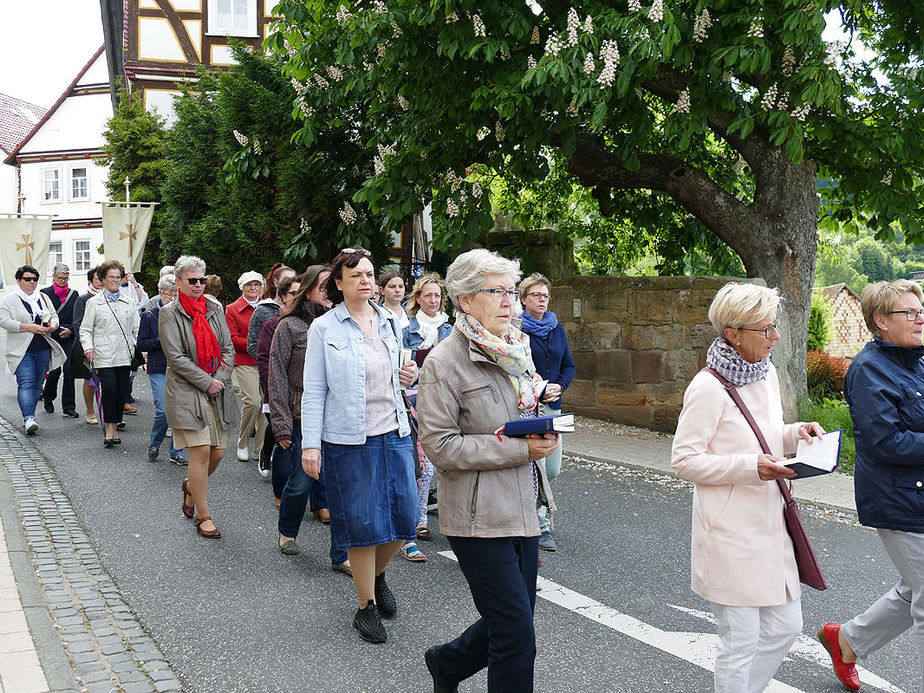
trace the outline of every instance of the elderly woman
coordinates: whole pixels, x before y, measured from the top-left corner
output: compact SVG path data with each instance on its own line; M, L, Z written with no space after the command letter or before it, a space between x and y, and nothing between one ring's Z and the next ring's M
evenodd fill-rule
M160 343L158 322L160 310L176 298L178 292L174 274L167 274L160 277L158 284L158 297L151 307L141 314L138 342L139 349L147 354L147 370L151 386L155 409L154 417L147 456L148 461L155 462L158 458L161 445L166 437L168 427L167 423L164 398L166 370L166 358ZM182 455L182 449L175 449L171 435L169 457L170 461L179 466L187 466L188 460Z
M344 249L333 260L326 293L335 307L313 321L308 333L304 367L304 388L301 411L302 467L311 478L319 480L322 466L329 503L334 548L347 550L359 603L353 624L362 639L376 643L386 642L387 635L381 619L397 615L397 601L385 581L384 570L405 540L413 539L416 516L412 438L400 388L417 380L417 367L412 361L399 368L400 330L395 314L372 303L375 275L370 252L357 246Z
M247 344L250 320L253 315L263 289L264 279L260 274L254 271L247 271L239 277L238 284L242 294L237 300L227 306L225 311L226 319L235 350L233 377L241 398L241 419L237 445L237 459L244 462L250 461L250 435L254 433L255 449L263 446L266 421L262 411L262 397L256 360L247 350Z
M7 364L17 381L17 397L26 435L32 435L39 429L34 417L36 405L41 396L45 375L49 367L53 370L64 363L66 356L60 344L51 338L58 327L59 321L50 299L37 290L38 272L32 265L25 265L16 269L15 277L17 288L6 296L0 304L0 326L7 331Z
M672 448L672 465L678 476L694 482L692 529L692 590L708 601L717 620L719 641L714 668L716 693L756 693L765 689L802 627L801 590L793 546L784 524L782 495L776 480L795 476L795 472L781 464L785 453L795 452L800 437L808 441L824 432L817 423L784 424L779 382L769 355L780 336L775 320L779 301L777 290L746 283L729 283L719 290L707 314L718 335L708 350L705 364L734 385L766 438L772 454L763 453L754 431L716 376L706 371L698 373L687 388Z
M92 267L87 273L88 291L79 296L76 302L73 313L73 325L75 340L75 346L78 350L80 357L71 359L71 374L76 379L83 380L82 391L86 412L85 424L95 425L99 423L94 410L95 391L90 381L92 375L82 356L82 347L78 347L80 340L79 334L84 315L87 301L99 293L102 289L103 285L97 274L97 267Z
M559 415L562 410L562 394L570 384L575 374L576 369L564 328L558 321L557 316L549 310L551 283L543 274L534 273L522 281L519 286L523 312L521 316L523 332L529 335L532 357L538 374L548 382L542 401L545 415ZM552 533L549 516L543 507L538 512L541 533L539 543L540 550L557 551L557 545ZM560 474L562 459L562 449L560 445L553 454L539 462L544 468L550 483Z
M233 413L230 384L235 352L221 304L215 299L205 295L205 263L196 256L182 256L174 263L178 290L177 299L160 309L158 324L161 344L167 363L165 383L166 418L173 431L174 444L178 449L189 448L188 477L182 481L183 501L181 511L191 519L195 516L195 528L202 537L217 538L221 535L211 518L207 502L208 478L216 469L224 454Z
M922 289L915 283L903 279L890 282L878 282L864 288L860 299L865 322L874 337L854 359L846 374L845 393L850 409L856 445L855 493L859 522L876 529L884 548L899 574L898 582L863 613L842 625L830 622L817 631L819 639L832 656L835 673L847 689L858 690L861 684L855 666L856 659L868 657L911 627L918 653L921 679L920 690L924 690L924 517L921 502L924 479L924 367Z
M60 344L67 358L62 367L50 370L44 384L42 396L45 410L50 413L54 411L54 403L57 393L58 378L63 374L63 383L61 393L63 416L67 418L79 418L76 409L74 376L71 368L72 360L71 356L75 340L73 326L73 311L79 296L78 292L69 286L70 268L61 262L54 266L51 285L40 290L49 298L59 320L59 329L50 336Z
M519 263L480 248L461 254L448 269L445 286L458 314L452 333L431 351L422 369L418 395L421 443L440 476L438 488L441 530L447 537L468 583L480 619L454 641L428 649L424 657L436 690L454 691L460 682L487 666L488 692L532 692L536 649L533 616L536 588L539 528L536 509L540 502L555 510L545 474L535 461L550 455L558 445L557 434L512 438L494 433L508 421L535 416L539 403L528 338L512 322L518 296Z
M410 319L409 324L403 329L403 344L406 349L410 349L415 362L420 366L434 346L450 334L452 327L449 323L449 316L445 313L446 299L443 289L445 285L438 273L428 273L418 278L406 302ZM434 471L434 467L424 454L421 459L421 477L417 480L419 511L419 517L416 533L419 540L430 540L432 535L428 526L427 506L431 482ZM408 542L402 549L402 556L411 561L425 561L426 557L415 542ZM407 392L412 404L416 404L416 388L409 388Z
M103 283L103 289L87 301L83 318L80 327L80 338L85 360L97 370L100 382L102 411L105 427L104 444L107 448L122 442L117 435L117 427L122 421L126 397L129 393L131 365L138 336L140 317L137 304L120 289L125 272L123 265L115 260L108 260L98 267L97 274Z

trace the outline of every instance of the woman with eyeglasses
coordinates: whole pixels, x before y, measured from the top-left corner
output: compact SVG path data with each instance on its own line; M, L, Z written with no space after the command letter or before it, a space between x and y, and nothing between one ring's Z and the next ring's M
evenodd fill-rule
M901 279L890 282L881 281L864 287L860 300L865 323L874 337L852 361L845 378L845 395L850 409L856 445L855 490L858 517L861 524L875 528L887 554L898 572L897 582L868 609L845 623L827 623L818 630L818 638L831 656L836 677L851 691L861 688L855 661L869 656L911 628L917 650L920 681L919 690L924 690L924 489L924 366L922 290L917 283Z
M543 414L552 416L562 414L562 395L574 377L576 369L564 327L558 320L554 312L549 310L551 283L543 274L535 273L521 281L519 288L523 311L521 315L522 331L529 335L532 357L538 374L548 382L542 400ZM545 508L541 507L538 512L541 533L539 543L540 550L557 551L557 546L551 527L551 521ZM538 462L544 467L550 483L557 478L561 469L563 446L559 446L550 456Z
M412 436L401 391L417 379L416 363L399 364L401 328L394 314L372 302L376 279L370 251L355 246L342 250L331 263L331 273L327 281L327 295L335 307L312 322L307 339L301 412L303 472L317 481L323 471L330 509L331 529L335 549L347 549L359 604L352 623L362 639L381 644L388 638L381 618L393 618L398 610L396 598L385 581L385 568L406 540L414 539L417 509Z
M140 315L135 301L120 290L125 271L123 265L115 260L108 260L99 266L97 274L103 283L103 289L87 301L80 329L80 338L85 360L99 373L102 411L105 427L104 446L109 448L122 442L118 434L118 424L122 422L126 397L130 389L131 366L137 341L140 323Z
M17 288L6 296L0 304L0 326L7 331L7 364L16 377L18 402L26 435L34 435L38 429L35 414L36 405L41 396L45 375L49 371L63 365L66 355L60 344L52 339L52 335L58 327L59 321L50 299L38 289L39 272L32 265L23 265L16 270L15 277Z
M799 439L810 440L825 433L817 422L785 424L779 382L769 355L780 336L776 323L778 290L747 283L729 283L717 292L707 314L718 335L706 354L706 369L695 375L686 391L672 449L672 466L677 475L694 483L691 559L692 590L709 602L718 625L718 646L714 666L715 693L756 693L764 691L802 628L801 588L793 545L784 523L782 493L776 480L793 477L797 473L782 464L784 455L795 452ZM772 453L763 453L758 437L726 389L734 387L754 418Z
M555 510L546 476L536 461L550 455L558 445L558 434L533 435L522 438L495 434L508 421L536 417L539 400L528 337L513 323L520 264L482 248L460 254L447 270L445 286L457 312L453 331L430 352L422 368L417 399L422 447L440 474L438 490L441 533L446 535L467 581L480 619L453 641L428 649L424 656L436 691L453 691L465 680L487 666L487 690L492 693L533 691L536 638L533 615L535 605L539 527L536 510L541 503Z
M174 266L178 291L176 299L161 308L158 321L161 345L167 360L165 395L167 420L173 431L174 444L178 449L189 448L188 477L182 481L183 500L181 510L186 517L193 519L197 533L206 538L219 538L221 534L211 517L207 501L210 476L217 468L224 455L234 414L231 381L235 350L221 304L212 297L204 294L206 279L204 261L194 256L180 256Z

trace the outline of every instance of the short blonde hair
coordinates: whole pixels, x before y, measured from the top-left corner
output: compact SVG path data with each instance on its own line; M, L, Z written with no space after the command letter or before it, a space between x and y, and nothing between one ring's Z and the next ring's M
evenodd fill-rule
M711 304L708 313L708 318L720 337L724 337L725 328L739 329L749 324L775 318L780 299L778 289L764 287L756 284L731 282L719 289Z
M879 328L874 319L876 315L889 315L896 300L906 293L912 293L921 301L924 294L918 284L905 279L900 279L889 282L881 281L868 285L862 290L860 298L862 312L867 327L874 336L881 336Z
M445 282L439 274L434 272L422 275L415 283L412 290L405 300L405 305L410 317L416 316L420 308L417 299L422 293L427 284L434 283L440 287L441 297L439 311L445 311L447 298L447 293L445 289Z
M519 287L521 303L525 298L526 294L535 286L540 284L545 286L551 294L551 283L549 279L540 273L533 273L521 281Z

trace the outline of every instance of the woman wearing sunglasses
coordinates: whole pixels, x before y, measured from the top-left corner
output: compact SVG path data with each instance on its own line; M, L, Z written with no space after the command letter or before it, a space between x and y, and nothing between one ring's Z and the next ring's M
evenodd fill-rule
M39 429L34 417L36 404L41 395L46 371L62 366L66 357L61 345L51 339L51 335L58 328L59 321L48 297L37 290L38 272L32 265L24 265L15 271L16 290L6 296L0 305L0 326L7 331L7 362L17 381L17 397L26 434L31 436Z
M182 511L191 520L195 515L195 528L202 537L219 538L221 534L212 520L207 503L208 479L223 458L234 409L231 392L231 375L234 362L234 347L221 304L215 299L204 294L206 279L204 261L194 256L182 256L174 263L178 292L176 300L164 306L159 315L160 342L167 361L165 384L166 415L169 425L173 428L174 444L178 449L190 448L188 476L182 483L183 498Z

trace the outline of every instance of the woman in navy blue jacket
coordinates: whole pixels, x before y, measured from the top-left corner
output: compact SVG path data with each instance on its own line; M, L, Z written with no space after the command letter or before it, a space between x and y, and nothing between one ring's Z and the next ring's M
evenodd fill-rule
M551 283L543 274L535 273L521 281L519 288L524 311L521 316L522 331L530 336L531 350L536 371L548 384L543 401L544 415L559 415L562 410L562 394L570 384L575 374L576 368L569 346L565 330L554 313L548 310L550 298ZM541 534L539 545L542 550L557 551L557 545L551 531L551 522L543 505L538 511ZM559 445L556 451L542 461L549 483L560 474L563 447Z
M886 551L901 576L896 584L867 610L844 624L828 623L818 630L818 637L831 655L836 675L850 691L861 688L854 661L869 656L912 626L919 655L919 667L924 659L924 365L922 291L918 285L906 280L869 284L860 295L865 322L875 338L856 356L847 373L844 389L853 422L856 447L855 493L859 520L864 525L876 528ZM924 691L924 671L922 667L920 688Z

